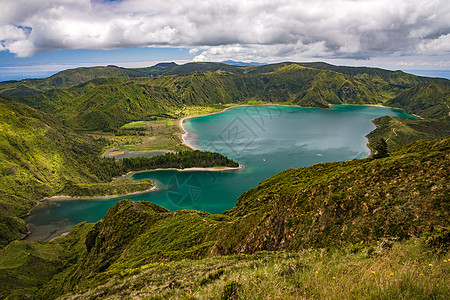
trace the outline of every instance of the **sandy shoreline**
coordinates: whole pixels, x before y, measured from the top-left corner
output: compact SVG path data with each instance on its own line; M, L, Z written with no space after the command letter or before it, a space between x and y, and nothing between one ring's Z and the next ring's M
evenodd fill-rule
M153 183L153 187L149 189L143 191L139 191L125 194L121 194L100 196L72 196L58 195L50 197L46 197L40 200L37 205L38 206L44 202L47 201L75 200L84 199L94 200L103 199L108 199L112 198L129 196L139 194L145 193L158 190L158 186ZM120 177L114 179L114 181L120 180L132 175L140 173L156 171L177 171L181 172L186 171L224 171L239 170L245 168L241 165L238 167L227 167L207 168L197 167L181 169L171 168L163 168L146 170L136 171L132 171L125 174Z
M401 108L395 107L386 106L381 104L336 104L338 105L354 105L367 106L378 107L394 109L401 110L406 113L410 115L414 116L420 119L425 119L419 115L411 113L406 112L405 110ZM332 104L332 106L335 105L335 104Z
M185 139L185 138L189 133L186 129L183 124L184 121L189 119L194 118L213 115L222 113L230 109L238 107L248 107L269 106L274 106L295 107L302 107L298 105L297 105L275 104L277 103L270 104L272 103L266 103L262 104L246 104L234 105L226 108L220 111L206 114L202 115L198 115L186 117L181 119L179 124L182 129L185 132L181 134L182 144L194 150L202 150L188 144Z
M293 104L291 105L283 104L269 103L265 103L263 104L248 104L236 105L228 107L220 111L206 114L202 115L198 115L186 117L181 119L180 122L180 126L184 132L182 135L182 140L183 144L189 147L194 150L200 150L193 146L188 144L184 138L188 133L186 129L183 124L184 121L193 118L207 116L222 113L230 109L238 107L246 107L269 106L273 106L294 107L298 107L300 108L304 106L302 106ZM353 104L346 103L342 104L330 104L331 108L332 107L336 105L350 105L367 106L380 107L394 109L404 110L400 108L386 106L381 104ZM411 114L412 115L422 118L419 115Z
M59 200L57 201L64 200L73 200L86 199L88 198L93 200L104 199L108 199L118 197L128 196L145 193L157 190L158 188L155 184L152 188L142 191L140 191L124 194L109 195L103 196L68 196L60 195L49 197L44 198L39 201L39 203L42 203L46 201L52 201Z

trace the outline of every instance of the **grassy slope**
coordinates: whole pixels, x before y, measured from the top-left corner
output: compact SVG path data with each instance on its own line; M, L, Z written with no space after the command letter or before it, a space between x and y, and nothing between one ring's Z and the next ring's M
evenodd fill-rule
M0 187L0 237L1 245L24 234L27 230L23 221L18 216L25 215L35 204L39 199L56 194L68 183L79 184L95 183L108 180L117 175L117 170L108 170L103 168L98 157L100 149L99 145L91 139L77 134L60 124L57 120L46 114L42 113L23 104L0 100ZM149 184L127 183L120 190L124 193L148 188Z
M13 241L2 249L0 249L0 298L10 297L8 299L25 299L31 294L38 292L38 287L49 281L56 273L60 272L78 260L80 256L86 252L84 241L87 233L92 229L93 224L81 223L74 228L68 235L53 242L40 241L31 243L22 241Z
M384 103L384 105L401 108L410 113L419 115L426 119L409 120L392 117L386 117L378 118L372 122L378 127L367 135L370 147L381 138L387 140L388 148L391 151L396 149L408 143L419 140L429 140L450 135L450 87L445 85L440 85L433 83L420 84L404 91L394 98Z
M377 86L390 85L390 89L402 89L422 83L428 83L432 82L444 85L450 85L449 80L438 78L431 78L416 76L398 71L391 71L375 68L337 66L319 62L311 63L293 63L287 62L268 65L245 67L235 66L219 63L204 62L198 63L189 63L182 65L177 65L173 63L163 63L150 67L129 69L113 66L80 68L62 71L48 78L42 79L27 79L20 81L10 81L0 83L0 94L12 96L21 96L34 95L50 89L59 88L66 88L78 85L97 78L116 76L132 78L145 76L152 77L172 75L184 75L196 72L214 72L219 71L232 74L258 74L269 73L289 65L296 65L314 69L331 71L357 78L365 83L370 84L372 89Z
M371 148L373 143L377 141L381 138L385 139L387 142L389 152L395 150L402 146L417 140L427 140L439 138L447 136L450 134L450 118L438 119L422 119L410 120L394 117L386 116L374 120L373 123L378 127L367 135L369 141L369 148Z
M403 92L396 97L386 102L386 105L405 109L405 112L417 114L424 118L450 118L450 86L439 85L432 83L418 85Z
M240 299L431 299L446 299L450 293L448 275L450 268L450 262L444 262L446 256L435 254L420 241L380 243L378 249L372 252L369 247L355 253L347 250L323 251L323 249L307 250L296 253L282 252L261 252L250 255L234 255L195 260L187 260L151 263L135 268L123 269L120 274L113 275L106 279L104 284L93 288L80 287L75 294L64 295L64 299L96 299L100 298L123 299L217 299L226 295L227 288L234 282Z
M450 188L448 181L450 138L439 140L417 142L392 153L390 157L376 160L367 159L321 164L306 168L287 170L263 182L256 188L242 195L235 208L223 215L212 215L207 213L186 210L172 213L156 205L146 202L121 201L108 211L103 221L98 222L87 235L86 243L87 251L77 262L56 275L39 293L43 298L65 291L85 292L101 285L122 284L124 277L141 274L139 281L157 280L148 273L140 274L143 269L155 267L154 263L177 261L243 253L250 254L262 251L274 251L287 250L296 252L302 249L316 248L333 249L357 249L371 246L382 240L398 239L405 240L419 236L430 226L449 226L449 206L448 200ZM426 266L425 259L437 259L423 254L419 260L403 256L404 261L415 262L404 270L406 277ZM439 296L447 293L436 282L427 287L424 285L408 292L425 295L427 288L435 289ZM388 262L375 261L355 264L377 269L381 277L388 273L380 263L387 267ZM349 270L345 263L322 276L343 275ZM363 281L362 285L375 286L368 276ZM312 264L323 272L328 268L316 262ZM124 289L134 291L140 288L138 284ZM400 243L397 247L412 250ZM395 284L393 292L402 285ZM399 260L396 269L403 264ZM326 265L334 265L329 260ZM293 273L301 277L301 272ZM411 278L419 278L417 273ZM364 295L364 287L359 293ZM308 284L313 284L311 277Z
M240 285L239 294L244 299L295 299L302 298L339 299L422 298L445 299L449 295L448 275L450 265L445 252L436 252L425 244L425 238L400 242L384 240L371 247L362 246L330 250L310 249L293 252L282 251L222 256L199 259L188 259L169 261L163 260L108 272L100 284L95 278L65 289L72 289L76 292L64 295L62 299L97 299L101 298L116 299L216 299L223 294L226 285L236 281ZM85 238L93 225L84 223L77 226L68 236L59 238L52 242L39 242L29 243L17 241L0 251L0 267L2 271L0 275L0 296L9 295L9 299L23 299L32 296L36 299L54 299L62 293L51 285L62 285L65 276L74 271L73 262L78 260L86 254L84 243ZM53 276L50 284L45 284Z

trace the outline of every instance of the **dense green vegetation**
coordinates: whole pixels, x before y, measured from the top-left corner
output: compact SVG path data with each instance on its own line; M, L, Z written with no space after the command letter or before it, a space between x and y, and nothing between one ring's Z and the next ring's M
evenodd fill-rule
M231 299L224 297L233 291L237 292L238 299L398 299L406 298L411 299L446 299L449 293L448 280L449 263L444 261L447 257L433 253L420 239L404 243L387 241L381 242L375 248L363 247L358 251L313 249L296 252L261 252L250 254L224 256L195 260L185 260L147 264L137 268L124 269L121 273L107 279L105 283L90 289L80 288L76 293L67 295L76 299L97 299L103 297L137 299Z
M50 280L57 273L72 265L75 262L85 253L85 239L87 234L92 228L94 224L81 223L72 230L67 236L60 238L55 242L40 241L31 243L22 241L14 241L10 243L4 248L0 250L0 263L1 267L0 278L0 297L12 299L25 299L31 295L39 291L39 287Z
M449 202L450 120L449 115L450 81L372 68L343 67L319 63L284 63L260 66L240 67L214 63L193 63L184 65L162 64L149 68L127 69L111 66L67 70L45 79L0 82L0 93L8 100L0 99L0 249L0 278L0 297L50 299L66 294L82 299L109 297L123 298L162 297L195 298L207 299L237 295L244 298L414 298L447 299L449 294ZM68 235L52 241L38 242L11 241L26 233L27 229L21 216L29 212L39 199L54 195L89 196L130 193L151 188L151 182L110 181L131 170L171 167L175 168L229 166L239 166L235 162L215 153L192 151L149 158L117 160L99 157L107 137L151 148L160 143L176 148L174 120L195 112L215 111L237 103L260 103L264 102L328 108L330 104L382 104L401 108L426 119L408 120L386 116L373 121L378 128L368 135L371 149L395 151L366 159L322 164L300 169L289 169L266 180L240 197L235 208L219 215L187 210L172 212L149 202L120 201L96 224L81 223ZM412 141L440 138L403 146Z
M18 238L27 232L24 221L17 217L27 214L39 199L53 195L63 188L66 182L84 183L106 181L119 174L103 170L97 154L100 150L100 146L91 139L77 134L62 125L55 118L19 103L0 100L0 213L0 245L4 246L7 241Z
M60 72L48 78L42 79L27 79L19 81L8 81L0 83L0 94L12 96L28 96L38 94L44 91L57 88L67 88L82 84L96 78L115 77L137 78L138 77L153 77L173 75L184 75L199 72L214 72L218 71L233 74L261 74L273 72L279 69L293 64L309 68L321 70L331 71L354 77L373 86L377 86L390 85L391 88L398 88L411 87L418 84L433 82L438 84L449 85L449 81L445 79L422 77L404 73L401 71L390 71L376 68L337 66L321 62L305 63L293 63L289 62L267 65L245 67L229 65L221 63L201 62L203 63L189 63L182 65L178 65L174 63L161 63L151 67L128 69L114 66L79 68Z
M108 66L106 67L91 67L72 69L62 71L48 78L40 79L27 79L19 81L9 81L0 83L0 94L7 96L29 96L39 94L47 90L58 88L66 88L78 85L97 78L113 77L116 76L131 78L148 76L146 72L132 69L127 69L114 66Z
M379 140L374 143L373 144L372 146L374 151L373 152L371 157L374 159L376 159L383 158L388 156L388 146L386 140L382 138L379 139Z
M426 84L421 84L414 87L403 92L396 97L386 102L385 105L402 108L409 113L417 114L424 118L446 118L450 117L450 86L446 86L430 83Z
M218 153L196 150L192 151L185 151L177 153L169 153L148 158L147 157L125 158L118 160L111 158L103 158L99 160L99 171L104 170L111 170L111 174L122 174L133 171L148 170L163 168L173 168L180 169L196 167L203 168L212 168L239 167L238 163ZM91 196L120 195L147 190L153 185L150 180L131 181L125 180L121 180L116 182L88 183L75 183L70 181L65 184L63 189L58 192L59 195L72 196Z
M33 275L14 286L5 286L4 291L26 294L34 294L37 298L50 299L65 293L75 293L85 299L104 296L140 297L146 295L182 296L189 293L201 298L210 298L227 290L226 285L235 280L240 294L282 297L285 292L298 293L306 297L331 298L338 292L356 298L376 298L387 293L391 296L408 294L412 297L427 297L431 292L438 299L445 299L448 294L448 263L442 260L447 260L449 215L448 193L450 189L448 180L450 137L438 140L417 142L402 148L385 158L319 164L308 168L287 170L265 181L239 198L236 207L222 215L187 210L172 212L149 202L122 200L110 209L103 220L93 225L84 223L78 226L70 235L51 242L15 242L2 250L2 269L8 268L10 280L27 268L28 261L15 254L30 251L33 257L39 257L46 268L30 269ZM41 270L51 280L36 282L30 279L39 276ZM74 246L66 248L68 238ZM49 248L43 255L44 246Z
M169 153L149 158L142 157L134 158L124 158L120 161L127 170L142 170L162 168L175 168L180 169L196 167L239 167L238 163L218 153L196 150L192 151L187 151L176 153Z
M421 119L411 120L395 117L386 116L374 120L373 123L378 127L367 135L369 141L369 147L373 150L373 143L377 141L381 138L385 139L387 143L389 152L390 151L396 150L402 146L417 140L427 140L439 138L447 136L450 134L450 118L436 119Z
M238 103L257 100L267 102L290 104L312 107L327 107L331 104L388 104L406 109L411 113L426 113L423 117L440 117L446 110L450 80L421 77L399 72L395 72L378 69L340 67L317 63L306 64L286 63L262 66L240 67L214 63L192 63L180 66L170 66L156 78L145 77L131 78L120 73L127 69L113 68L119 77L98 78L67 89L41 89L47 91L25 97L20 97L20 101L58 117L71 128L81 130L115 130L132 121L148 120L156 116L180 110L185 106L212 106L221 104ZM429 98L418 98L421 105L408 106L401 100L417 94L428 94ZM85 78L94 78L92 72L100 73L102 69L94 68ZM146 74L142 69L128 71L139 72L143 76L150 76L151 72ZM165 70L156 65L153 70ZM85 70L75 69L81 73ZM20 83L7 83L12 85Z
M9 241L19 238L28 232L25 223L20 217L26 215L41 198L57 195L84 196L93 196L113 194L125 194L148 189L152 186L151 182L135 182L129 181L109 182L114 178L133 170L152 168L199 166L213 167L220 166L235 166L236 163L219 154L198 151L166 156L147 160L131 159L122 162L109 158L100 158L101 147L100 143L87 136L78 134L63 125L56 119L47 114L38 111L23 104L0 99L0 233L0 246L6 245Z
M148 190L152 187L152 183L150 180L132 181L123 180L113 183L115 184L107 183L76 183L68 182L64 187L58 194L75 197L105 196L106 195L121 195Z

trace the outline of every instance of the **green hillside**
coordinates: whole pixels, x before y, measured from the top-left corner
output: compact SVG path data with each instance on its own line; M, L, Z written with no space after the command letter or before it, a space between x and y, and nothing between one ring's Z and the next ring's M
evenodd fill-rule
M133 70L141 72L149 76L159 76L166 73L170 71L178 66L176 63L172 62L170 63L159 63L151 67L139 68L135 68L131 70Z
M29 107L23 104L0 100L0 223L0 245L4 246L10 240L19 238L27 232L24 221L18 217L27 214L37 201L47 196L55 195L68 184L96 183L111 180L113 176L121 175L125 170L104 163L99 156L101 148L100 144L88 137L79 135L62 125L54 118ZM149 188L149 183L127 182L118 192L142 190Z
M217 63L161 64L149 68L127 69L112 66L74 69L61 72L49 78L0 83L0 133L0 297L52 299L64 294L73 299L122 298L172 298L229 299L236 294L243 298L312 298L316 299L343 298L368 299L418 298L447 299L450 294L448 276L449 219L450 81L373 68L335 66L323 63L287 63L242 67ZM286 170L264 181L239 197L237 205L231 210L218 215L189 210L171 212L152 203L123 200L110 209L104 219L94 224L81 223L70 234L52 241L33 242L15 241L28 231L21 217L28 213L41 198L58 194L77 195L119 194L148 189L152 182L110 181L115 177L128 171L166 166L174 167L222 165L238 165L219 154L194 151L151 158L117 161L99 157L106 141L101 138L110 135L136 144L140 134L174 134L172 119L178 119L193 111L208 112L239 103L277 103L326 108L333 104L381 104L401 108L424 119L408 120L386 116L373 121L377 128L367 136L371 149L383 137L390 152L386 158L317 164L307 168ZM122 126L134 121L149 127L130 130Z
M404 85L408 85L412 86L421 83L432 82L445 85L450 85L450 81L446 79L442 78L432 78L420 76L409 74L399 70L393 71L378 68L364 67L338 66L332 65L327 63L319 62L314 62L310 63L298 63L298 64L306 67L333 71L363 79L363 78L367 79L376 78L380 79L392 85L396 85L400 86Z
M376 73L358 73L354 76L323 69L306 67L291 63L250 67L238 67L215 63L194 63L170 68L169 72L180 73L184 75L161 76L154 78L142 78L112 77L96 79L68 89L53 89L38 95L18 98L20 101L58 117L69 127L79 130L101 130L108 131L115 130L128 122L148 119L158 115L167 114L186 106L210 106L234 103L245 103L249 101L258 101L327 108L331 104L391 104L397 107L405 108L411 113L422 113L422 108L415 105L410 107L403 102L395 100L406 98L410 95L415 95L427 106L438 112L448 99L448 86L431 84L438 91L427 98L420 97L424 93L417 91L415 85L425 80L432 81L436 79L426 79L412 75L387 71L380 72L383 77ZM431 113L432 118L438 116ZM193 68L200 71L192 72Z
M78 85L94 79L99 78L119 76L129 78L148 76L148 73L135 69L128 69L110 65L112 66L100 67L88 67L73 69L62 71L48 78L40 79L26 79L19 81L0 82L0 94L6 96L14 96L18 97L35 95L47 90L61 88L66 88Z
M428 83L426 84L420 84L409 89L403 92L394 98L384 103L388 106L403 108L407 112L417 114L424 118L450 118L450 86L439 85L432 83Z
M206 71L213 72L220 70L226 72L239 74L244 72L244 67L233 66L221 63L203 62L199 62L197 63L189 63L182 65L176 67L162 74L163 76L170 75L183 75L192 73L197 72L202 72Z
M374 120L373 123L378 127L366 136L369 140L369 148L372 148L372 144L382 138L387 142L389 152L397 149L406 144L419 140L427 140L450 136L450 118L440 119L422 119L410 120L394 117L386 116Z
M285 286L307 296L326 296L326 291L317 287L314 294L302 284L288 281L297 278L312 286L332 280L332 276L345 277L353 266L356 273L346 280L340 278L343 290L354 289L353 277L359 274L361 287L353 292L362 297L367 297L365 286L375 288L372 295L383 295L383 290L377 284L386 288L384 292L395 293L403 286L413 297L424 296L432 289L436 299L444 299L448 291L448 265L442 262L448 242L448 237L438 238L449 224L448 182L450 138L412 143L382 159L363 159L344 162L326 163L300 169L290 169L273 176L240 197L236 207L222 215L187 210L172 212L149 202L122 200L110 209L103 220L93 226L85 223L78 226L69 236L52 242L12 243L2 251L1 269L7 268L11 279L28 269L37 278L42 271L46 273L39 283L23 277L9 286L2 282L3 291L26 294L34 294L40 299L50 299L67 292L79 294L83 298L106 296L128 297L144 289L147 295L178 293L204 293L211 296L214 289L225 292L225 283L234 280L248 294L251 290L250 280L260 280L265 287L270 281L269 273L276 265L279 273L272 280L289 279ZM372 280L375 272L390 276L388 272L394 272L400 281L392 286ZM38 269L31 269L32 258L44 265ZM418 281L420 271L427 274L426 284ZM21 251L32 252L28 259L22 258ZM266 292L270 294L282 291L282 286ZM247 265L259 272L254 273L245 271ZM427 273L422 270L434 265L433 272ZM438 247L440 255L426 247Z
M450 85L450 81L442 78L432 78L417 76L398 71L390 71L377 68L359 67L337 66L321 62L307 63L294 63L288 62L275 64L241 67L221 63L203 62L189 63L182 65L178 65L174 63L160 63L152 67L134 68L124 68L115 66L99 67L86 67L66 70L44 79L27 79L19 81L10 81L0 82L0 94L6 96L28 96L37 94L50 89L72 87L97 78L112 77L124 77L128 78L145 77L152 77L174 75L184 75L196 72L203 72L207 71L211 72L220 71L233 74L258 74L269 73L286 66L295 64L304 67L335 72L350 76L368 83L371 81L377 81L377 84L389 85L395 89L401 89L405 87L411 87L418 84L431 82L444 85Z
M85 196L119 195L139 191L147 190L153 186L150 180L134 181L125 180L110 182L113 178L124 174L130 171L161 168L216 167L239 166L237 163L218 153L198 151L188 151L180 153L170 153L150 158L135 158L116 161L113 158L101 158L102 143L86 135L81 135L62 125L57 119L23 104L0 99L0 248L12 240L22 237L27 231L24 221L20 218L28 213L42 198L56 195Z

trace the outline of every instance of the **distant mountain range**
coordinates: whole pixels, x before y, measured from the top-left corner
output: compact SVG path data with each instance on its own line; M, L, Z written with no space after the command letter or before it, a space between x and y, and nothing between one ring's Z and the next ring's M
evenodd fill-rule
M114 130L128 122L138 120L165 113L174 107L186 105L190 106L215 105L230 103L244 103L251 100L267 102L326 108L333 104L383 104L404 109L409 113L417 114L429 118L448 117L448 97L450 89L450 80L416 76L398 71L390 71L372 68L335 66L323 63L283 63L268 65L244 67L217 63L190 63L183 65L166 63L147 68L127 69L113 66L85 68L64 71L45 79L39 79L0 83L0 95L14 97L15 101L19 101L60 118L69 127L79 130ZM401 100L420 97L414 104ZM420 95L431 95L424 98Z
M245 63L247 62L234 61L232 60L228 60L226 61L222 61L223 64L225 64L237 66L251 66L266 65L267 63L249 62Z

